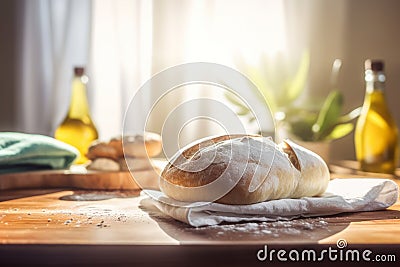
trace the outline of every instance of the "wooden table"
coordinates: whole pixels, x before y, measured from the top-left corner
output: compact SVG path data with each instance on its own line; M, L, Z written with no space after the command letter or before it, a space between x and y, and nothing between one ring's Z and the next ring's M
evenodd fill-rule
M30 263L45 265L49 263L72 265L79 263L102 265L108 266L112 263L124 264L133 263L169 266L193 265L200 262L208 262L213 264L235 266L259 264L255 253L266 245L276 249L288 248L312 248L320 250L329 246L336 247L336 242L340 239L347 240L348 248L371 249L376 253L395 254L400 262L400 201L388 209L383 211L354 213L325 217L302 219L286 222L276 222L257 224L253 223L250 231L245 224L192 228L160 213L156 208L146 205L144 201L146 197L138 191L99 191L55 189L27 189L25 190L8 190L0 192L0 264L15 265ZM332 177L364 177L366 174L333 174ZM400 184L400 180L391 178Z

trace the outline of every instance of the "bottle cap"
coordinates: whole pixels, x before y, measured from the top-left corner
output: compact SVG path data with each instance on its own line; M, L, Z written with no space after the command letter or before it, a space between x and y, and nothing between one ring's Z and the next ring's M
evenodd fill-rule
M74 67L74 75L79 77L84 75L84 67Z
M384 62L381 60L375 60L367 59L365 62L365 70L379 71L383 71L384 69Z

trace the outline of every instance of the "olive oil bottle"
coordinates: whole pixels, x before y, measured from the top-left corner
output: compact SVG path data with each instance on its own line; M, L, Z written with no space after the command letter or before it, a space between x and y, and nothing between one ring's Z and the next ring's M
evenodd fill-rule
M361 114L357 122L355 133L355 139L356 157L360 164L360 169L364 171L371 172L389 173L393 174L397 165L399 153L398 148L398 129L386 103L384 91L385 83L384 62L377 60L365 60L365 70L366 92Z
M76 147L80 151L80 156L75 163L79 164L84 163L88 160L85 155L86 155L88 148L92 142L98 138L98 132L90 116L88 101L87 102L86 86L89 78L84 73L84 68L80 67L74 67L74 76L72 81L70 106L67 114L60 126L55 130L55 138Z

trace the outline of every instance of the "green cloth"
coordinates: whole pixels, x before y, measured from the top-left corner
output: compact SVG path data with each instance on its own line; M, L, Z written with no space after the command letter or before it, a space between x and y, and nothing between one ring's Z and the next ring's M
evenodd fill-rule
M42 135L30 134L11 132L0 132L0 174L40 169L61 169L68 168L78 156L79 154L78 150L67 144L50 137Z

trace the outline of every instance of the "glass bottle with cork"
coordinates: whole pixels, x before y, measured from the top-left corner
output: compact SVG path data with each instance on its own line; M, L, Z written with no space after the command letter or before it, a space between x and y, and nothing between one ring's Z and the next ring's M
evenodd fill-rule
M398 129L394 120L388 108L385 97L385 83L384 62L380 60L365 60L365 72L366 92L363 107L355 129L355 146L357 159L360 164L360 170L368 172L376 172L393 174L397 165L399 156L398 139Z
M80 151L80 156L75 163L79 164L84 163L88 160L85 155L91 143L98 138L98 132L91 118L88 104L86 88L89 79L85 74L84 67L74 67L74 76L72 80L71 91L71 96L69 109L65 118L59 127L55 130L55 138L76 147Z

